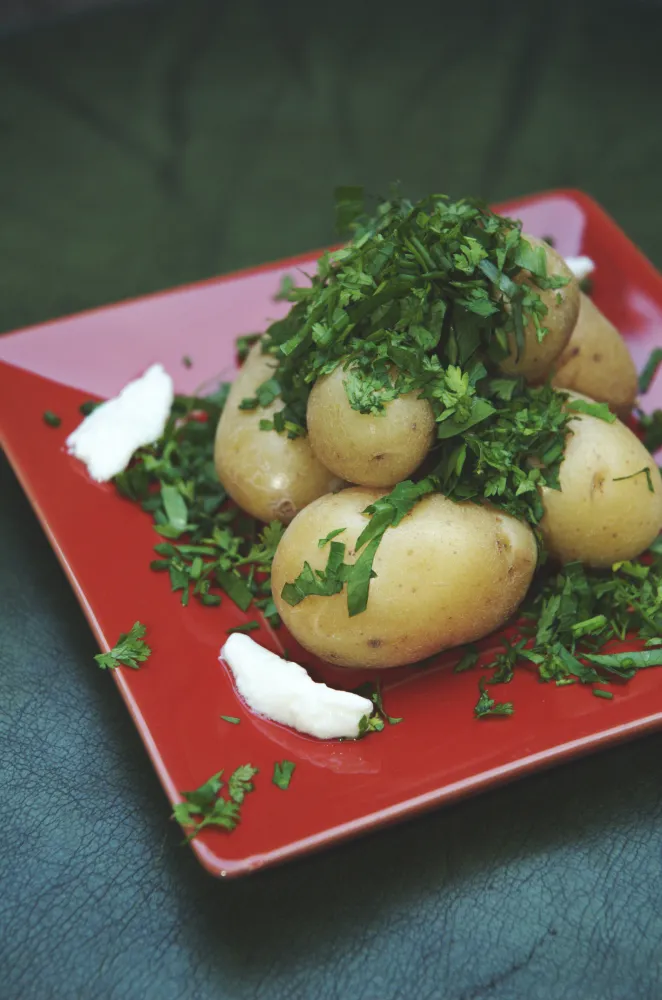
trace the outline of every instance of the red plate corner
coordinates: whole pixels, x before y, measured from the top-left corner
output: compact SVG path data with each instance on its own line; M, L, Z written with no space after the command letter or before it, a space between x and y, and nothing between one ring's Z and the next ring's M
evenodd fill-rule
M174 375L177 391L190 391L232 372L234 338L260 329L287 307L272 300L283 273L313 268L317 254L309 255L41 325L0 338L0 440L72 585L101 647L106 648L138 618L147 625L153 656L138 672L121 668L112 674L134 719L171 803L178 801L178 790L194 788L215 771L249 762L261 770L242 808L242 823L232 834L210 829L192 843L200 861L214 875L235 875L277 862L592 749L662 726L662 670L644 671L606 703L584 688L555 688L520 670L508 691L518 710L513 718L475 721L476 677L447 670L451 656L440 657L437 666L392 671L385 676L385 698L389 712L405 721L359 742L319 742L250 715L237 698L229 677L216 658L229 628L249 619L227 599L220 608L181 607L164 577L148 569L155 537L149 517L117 496L112 486L94 484L63 448L66 436L80 420L78 405L91 395L109 396L153 362L160 361ZM596 203L582 192L556 191L499 206L500 211L523 220L525 232L552 237L562 255L586 254L595 259L594 298L625 336L638 367L662 340L662 277ZM274 761L293 760L297 766L289 791L283 792L270 782ZM320 670L335 683L351 687L360 679L354 672ZM254 637L277 650L283 637L264 628ZM648 407L662 406L662 382L657 380L647 398ZM63 417L56 430L41 420L47 408ZM240 716L239 726L222 722L221 714ZM183 354L193 358L193 368L183 367Z

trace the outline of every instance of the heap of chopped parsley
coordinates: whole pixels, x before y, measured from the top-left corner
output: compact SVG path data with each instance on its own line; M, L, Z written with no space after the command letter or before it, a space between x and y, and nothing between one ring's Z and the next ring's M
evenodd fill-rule
M454 201L436 194L415 204L397 194L380 204L374 217L364 215L362 189L341 189L338 205L342 223L349 226L354 236L344 248L323 255L309 286L297 289L289 280L282 293L293 305L286 317L270 325L262 340L262 350L274 358L274 372L241 407L248 409L263 407L281 399L283 406L261 428L295 437L306 433L306 405L314 381L342 366L349 405L361 413L379 413L389 401L413 390L430 403L436 422L436 440L422 475L399 483L389 494L365 510L370 519L357 543L358 559L347 564L343 542L331 542L326 570L314 572L308 563L283 592L282 597L293 606L309 595L333 595L346 588L349 616L360 614L367 606L374 556L386 529L396 526L421 498L437 491L454 500L486 500L535 527L544 516L539 487L557 488L568 422L574 409L613 421L605 405L575 401L547 386L530 386L520 377L506 377L499 367L514 345L516 353L524 350L524 328L532 325L543 340L547 307L538 292L565 286L567 278L547 275L545 251L524 239L519 222L497 215L477 199Z

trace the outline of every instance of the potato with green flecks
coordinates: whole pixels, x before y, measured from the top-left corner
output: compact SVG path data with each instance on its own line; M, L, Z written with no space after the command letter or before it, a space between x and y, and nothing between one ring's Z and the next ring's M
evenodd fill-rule
M277 609L286 626L303 647L333 664L357 668L380 668L412 663L441 650L476 640L499 628L511 616L527 592L537 562L537 546L530 526L486 505L454 502L438 493L423 498L397 526L387 529L376 551L366 610L350 618L348 611L347 585L333 596L308 596L293 606L282 597L284 585L293 583L307 564L314 570L325 570L330 546L317 544L331 532L343 529L333 540L345 546L345 563L356 563L356 541L368 522L364 509L385 494L380 490L355 487L316 500L295 517L280 541L272 566L272 590Z
M569 341L578 316L580 291L578 282L562 257L545 241L527 234L522 238L534 248L543 247L545 254L547 275L564 277L568 282L560 288L540 289L529 271L524 270L514 279L516 283L529 285L547 307L547 312L540 320L541 325L547 331L540 340L533 319L529 319L524 326L524 348L518 358L514 335L510 340L511 353L501 364L502 370L511 375L522 375L530 382L540 382L545 380L553 365Z
M435 436L435 417L430 403L412 392L385 403L379 413L363 413L352 407L344 385L349 373L339 365L331 374L320 378L315 382L308 401L307 416L309 439L314 452L322 464L344 480L364 486L388 487L410 477L427 455Z

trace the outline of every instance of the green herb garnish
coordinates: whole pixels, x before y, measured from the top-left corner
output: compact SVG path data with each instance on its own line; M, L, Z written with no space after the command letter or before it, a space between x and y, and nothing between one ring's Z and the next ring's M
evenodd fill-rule
M61 424L61 417L56 414L53 411L47 410L43 414L43 421L49 426L54 428L58 428Z
M209 397L176 396L162 439L155 444L137 451L130 467L114 479L115 485L124 497L138 503L154 519L154 526L161 539L154 547L157 558L152 561L151 568L168 574L172 591L181 593L182 604L187 605L191 595L205 605L217 606L225 595L245 611L252 605L263 613L272 626L280 622L271 595L269 574L274 553L284 529L280 521L264 526L229 503L227 495L215 472L213 454L216 428L229 388L225 385ZM256 627L248 623L246 630Z
M232 627L227 630L228 635L235 633L248 633L260 629L260 623L254 619L241 625Z
M88 416L96 409L101 405L101 401L88 400L82 403L79 407L79 412L84 416Z
M243 802L245 795L254 790L252 782L252 778L258 773L258 769L247 764L238 768L230 777L228 783L228 790L231 798L235 803L240 804Z
M231 776L228 783L229 800L219 794L224 784L222 780L222 770L212 776L196 790L180 793L185 800L174 806L173 817L185 828L193 828L183 843L188 843L204 829L209 826L218 826L231 833L240 821L240 806L246 794L254 789L250 779L258 772L249 763L238 768Z
M151 649L145 641L146 627L137 620L128 633L121 633L114 647L106 653L96 654L94 658L98 665L103 669L114 669L121 665L127 666L138 670L140 663L145 662L151 654Z
M639 376L638 383L639 392L643 394L647 392L653 380L662 361L662 348L655 348L651 353Z
M224 721L230 724L236 725L240 724L240 718L232 716L226 715L221 715L220 718Z
M296 766L292 761L284 760L283 762L275 762L272 779L272 783L282 790L288 790L292 776Z
M484 680L481 679L479 699L474 709L475 716L480 719L491 716L509 716L514 714L514 705L510 702L498 702L490 696L484 684Z

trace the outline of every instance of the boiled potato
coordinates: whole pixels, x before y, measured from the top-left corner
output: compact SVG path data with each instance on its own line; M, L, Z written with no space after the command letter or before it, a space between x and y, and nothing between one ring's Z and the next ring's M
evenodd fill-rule
M346 562L356 561L355 544L368 519L361 512L384 493L377 490L355 487L319 498L298 514L286 531L278 547L272 569L272 590L278 611L288 629L305 648L336 665L359 668L391 667L414 662L438 651L483 637L502 625L515 610L528 589L536 565L537 547L529 526L491 508L470 503L456 503L438 494L423 499L397 527L387 529L376 554L366 611L352 617L348 616L346 588L334 596L307 596L294 608L281 599L283 585L294 581L307 561L316 570L325 568L329 547L319 548L318 541L336 528L346 529L335 540L346 544Z
M258 426L261 420L270 418L283 404L278 400L267 407L249 411L241 411L238 406L244 398L253 396L258 386L273 374L273 359L262 353L258 342L252 349L232 386L217 428L214 457L217 473L227 492L241 508L262 521L280 520L287 523L300 510L319 496L340 487L341 483L314 455L307 438L290 439L273 431L261 431Z
M501 362L501 368L508 374L521 375L531 382L544 381L553 363L563 350L570 338L578 316L580 291L578 282L561 256L544 241L526 234L523 238L534 247L542 246L545 250L548 276L561 276L569 279L568 284L558 289L539 289L529 271L522 271L516 281L528 283L540 297L547 308L547 314L541 318L541 324L548 331L540 342L533 321L529 321L524 328L525 342L523 351L518 358L513 337L511 343L511 355Z
M545 514L540 526L548 552L562 562L579 561L594 567L609 567L613 562L635 558L651 544L662 527L662 480L654 459L631 430L619 421L608 423L596 417L582 414L572 418L560 472L560 491L543 488L542 495ZM648 488L647 467L653 491Z
M573 390L587 395L595 400L607 403L614 412L625 418L630 412L637 394L637 373L633 360L623 339L617 330L585 294L580 293L580 305L578 318L569 342L557 360L552 384L558 388Z
M344 385L346 373L339 365L332 373L317 380L310 394L307 411L308 433L314 453L324 465L346 481L366 486L391 486L409 477L425 458L434 439L435 419L429 401L418 398L417 393L410 393L385 404L383 411L377 414L363 414L351 407Z

